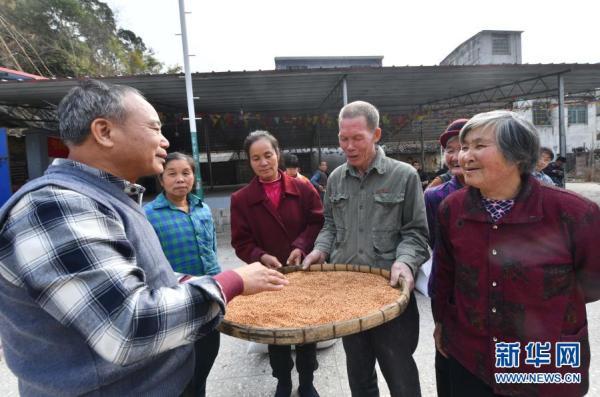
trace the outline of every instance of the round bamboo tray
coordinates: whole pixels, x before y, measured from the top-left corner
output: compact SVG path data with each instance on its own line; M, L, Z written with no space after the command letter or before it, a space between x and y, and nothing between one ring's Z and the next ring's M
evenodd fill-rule
M397 317L405 310L410 298L410 293L404 280L400 279L398 290L398 299L394 302L368 314L362 317L344 321L340 321L300 328L264 328L235 323L224 319L218 329L223 333L246 340L261 343L279 345L292 345L310 343L329 340L361 332L376 327ZM339 264L319 264L310 266L307 271L350 271L376 274L389 279L390 271L365 265ZM287 266L281 269L284 274L301 270L297 266Z

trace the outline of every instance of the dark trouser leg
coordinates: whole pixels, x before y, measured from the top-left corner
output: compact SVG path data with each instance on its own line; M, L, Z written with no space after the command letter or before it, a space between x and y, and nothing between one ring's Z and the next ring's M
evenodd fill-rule
M392 397L417 397L421 394L418 370L413 355L417 347L419 335L419 315L415 297L412 294L410 300L403 314L399 317L369 331L371 335L371 341L379 366L389 388Z
M296 365L299 375L299 389L298 389L300 397L308 396L313 397L319 396L313 384L313 373L318 368L318 364L316 356L316 343L310 343L312 344L296 345Z
M294 364L291 355L291 346L268 345L269 359L272 370L272 375L278 379L277 387L275 393L275 397L289 397L291 393L292 389L291 371Z
M346 356L347 371L350 389L353 397L375 397L379 396L379 392L377 382L377 376L375 368L375 355L371 345L369 330L357 334L346 336L342 338L344 348Z
M312 383L313 379L313 372L318 368L318 364L316 354L316 343L309 343L311 344L296 345L296 367L299 374L299 380L301 385L304 383Z
M294 365L291 355L291 346L283 345L268 345L269 357L270 364L272 369L272 374L275 378L280 379L285 379L291 376L291 371Z
M449 357L448 362L449 375L451 388L452 397L492 397L496 396L490 386L471 373L452 357Z
M208 376L216 358L220 347L220 334L216 329L202 338L196 341L194 346L195 356L194 385L194 395L197 397L205 397L206 381Z
M449 365L447 357L446 359L436 348L435 355L435 360L436 382L437 393L438 397L451 397L451 387L450 382Z

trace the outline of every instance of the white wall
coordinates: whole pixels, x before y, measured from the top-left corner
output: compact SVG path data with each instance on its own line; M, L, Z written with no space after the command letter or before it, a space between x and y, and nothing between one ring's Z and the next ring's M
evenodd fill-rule
M566 105L564 113L566 129L566 135L567 153L572 152L574 148L578 148L583 147L587 149L596 148L600 148L600 141L597 140L597 134L600 133L600 118L596 114L596 107L595 103L588 103L588 123L568 125L568 108ZM541 144L552 149L555 153L559 153L558 107L554 104L551 109L552 126L536 126L540 136ZM533 122L533 113L531 107L534 101L520 101L515 104L515 111L523 116L528 120Z

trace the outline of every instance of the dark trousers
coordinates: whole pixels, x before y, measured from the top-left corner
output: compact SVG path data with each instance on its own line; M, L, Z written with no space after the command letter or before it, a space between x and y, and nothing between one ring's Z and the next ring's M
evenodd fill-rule
M447 361L448 365L451 390L452 397L500 397L500 395L495 394L492 388L465 368L456 360L450 356Z
M435 365L436 381L437 397L452 397L451 388L449 368L449 360L445 357L436 349L435 354Z
M220 333L216 330L214 330L194 343L194 347L195 365L193 377L184 390L180 397L205 397L206 382L207 378L218 353L220 345Z
M291 346L287 345L268 345L269 359L272 370L272 375L279 380L287 381L291 376L291 371L294 365L291 355ZM311 344L295 345L296 355L296 367L299 374L300 384L312 383L313 377L313 372L318 368L318 364L316 356L316 343L309 343Z
M199 397L205 397L206 381L218 353L220 345L220 333L216 330L213 331L195 342L194 348L195 356L195 364L194 377L192 380L194 387L194 396Z
M379 396L375 363L377 361L389 388L392 397L417 397L421 395L418 370L415 362L412 356L418 344L419 330L419 314L415 298L413 293L403 314L397 318L372 329L353 335L343 337L343 344L346 354L347 370L352 397L372 397Z

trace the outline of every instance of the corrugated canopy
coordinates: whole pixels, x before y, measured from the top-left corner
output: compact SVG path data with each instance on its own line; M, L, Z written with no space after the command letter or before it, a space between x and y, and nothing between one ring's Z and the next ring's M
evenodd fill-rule
M523 99L556 95L558 80L555 75L564 71L565 94L573 94L600 88L600 64L527 64L523 65L430 66L416 66L351 69L316 69L310 70L197 73L193 74L194 96L199 97L196 101L196 111L210 113L247 111L252 112L306 112L339 110L341 102L341 81L346 77L349 101L359 99L371 102L383 110L399 112L410 111L433 102L460 105L462 100L483 102L504 99ZM42 81L0 82L0 105L46 108L56 105L69 89L78 83L76 79L58 79ZM138 89L161 111L185 112L187 108L183 75L140 75L134 76L100 78L110 82L129 85Z

